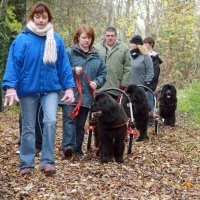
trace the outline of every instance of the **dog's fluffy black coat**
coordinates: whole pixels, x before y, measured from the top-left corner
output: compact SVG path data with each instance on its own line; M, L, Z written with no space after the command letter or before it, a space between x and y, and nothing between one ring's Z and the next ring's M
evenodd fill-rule
M135 121L135 125L138 130L140 131L140 135L137 141L143 141L147 139L148 139L147 132L149 116L149 106L146 95L145 90L135 85L132 84L128 86L125 91L129 97L132 103L133 107L133 116ZM124 96L122 103L127 114L130 118L130 108L128 107L127 106L128 101Z
M100 157L100 161L103 162L107 163L108 162L112 162L114 157L116 162L123 162L123 157L125 146L125 139L127 131L127 126L126 122L128 121L128 118L122 106L106 92L99 92L95 98L94 104L91 108L91 112L93 113L93 116L97 118L95 133L95 144L98 149L98 153Z
M175 125L176 120L175 113L177 106L177 101L176 89L173 85L169 84L165 84L162 88L159 95L158 94L159 108L160 115L164 120L164 125L168 125L174 127Z

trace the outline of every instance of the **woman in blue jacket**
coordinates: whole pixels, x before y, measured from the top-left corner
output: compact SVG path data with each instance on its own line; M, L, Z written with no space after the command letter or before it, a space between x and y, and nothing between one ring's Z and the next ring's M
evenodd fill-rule
M65 92L62 101L68 104L72 103L74 101L73 88L75 85L68 57L64 46L64 42L58 34L54 33L52 22L52 16L47 4L39 1L32 9L29 16L29 21L26 27L16 38L11 45L7 62L4 78L2 83L3 89L6 92L4 105L12 105L14 102L19 100L22 119L22 130L20 152L20 171L22 175L26 174L30 174L34 166L35 152L35 121L38 102L41 104L44 114L43 123L44 121L43 134L43 141L42 145L40 169L46 174L52 174L56 173L54 158L54 149L56 125L56 118L58 99L58 93L62 88Z
M69 106L64 105L62 106L63 114L63 134L62 149L65 157L71 157L74 153L81 158L84 154L82 150L82 145L84 138L84 127L87 117L90 106L93 104L94 96L93 97L94 90L103 86L106 80L107 71L104 62L101 58L96 49L92 46L95 38L95 34L93 28L88 25L81 25L76 31L73 38L74 43L68 51L69 58L76 81L76 87L74 91L76 102Z

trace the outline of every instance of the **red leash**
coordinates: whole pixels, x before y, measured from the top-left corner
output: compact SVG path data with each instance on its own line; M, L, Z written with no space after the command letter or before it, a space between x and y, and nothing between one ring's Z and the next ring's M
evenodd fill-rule
M73 118L77 116L79 112L82 102L82 87L79 75L75 74L75 80L79 95L79 99L77 104L73 110L69 115L70 118ZM82 69L82 73L83 73L88 84L89 85L91 81L88 76L85 72L83 68ZM92 88L91 88L94 99L96 95L95 93L95 90Z

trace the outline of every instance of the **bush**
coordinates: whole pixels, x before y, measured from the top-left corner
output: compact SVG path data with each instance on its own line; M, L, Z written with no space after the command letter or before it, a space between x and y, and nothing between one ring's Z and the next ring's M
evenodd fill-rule
M200 124L200 88L200 81L193 81L192 83L188 85L189 86L184 89L180 90L178 90L178 109L184 111L188 112L193 115L193 119L196 123Z

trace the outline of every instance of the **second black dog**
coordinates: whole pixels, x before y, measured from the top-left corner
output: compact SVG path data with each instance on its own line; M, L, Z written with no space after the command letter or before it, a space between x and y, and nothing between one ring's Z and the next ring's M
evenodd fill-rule
M112 162L114 157L116 162L118 162L122 163L123 161L123 157L125 146L125 139L127 131L127 124L128 118L122 106L106 92L101 92L99 93L98 93L95 99L94 104L91 109L93 116L97 118L95 133L95 135L96 147L99 148L98 153L100 157L100 161L103 162L107 163L108 162Z
M132 103L133 107L133 116L135 121L135 125L138 130L140 131L140 135L137 140L138 141L143 141L148 139L147 132L149 116L149 106L146 95L145 91L141 88L136 85L131 84L131 85L128 86L125 91L129 97ZM126 106L128 102L126 98L123 98L123 103L122 101L125 110L129 117L130 117L130 108Z

